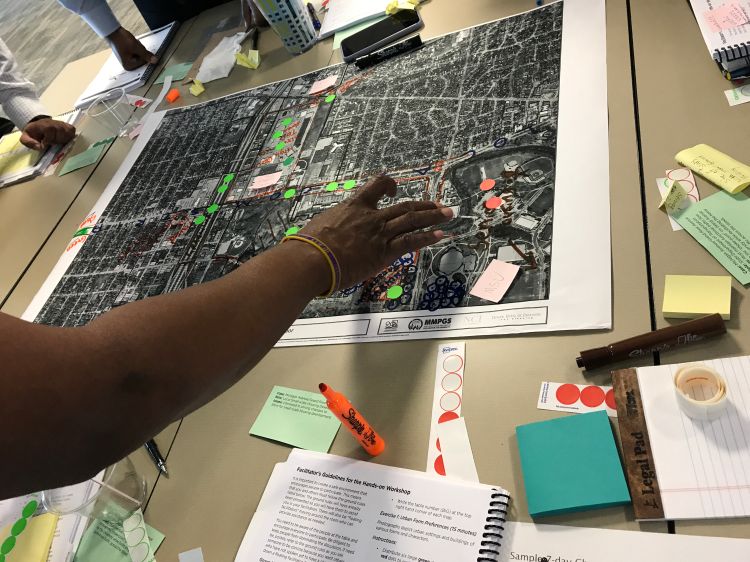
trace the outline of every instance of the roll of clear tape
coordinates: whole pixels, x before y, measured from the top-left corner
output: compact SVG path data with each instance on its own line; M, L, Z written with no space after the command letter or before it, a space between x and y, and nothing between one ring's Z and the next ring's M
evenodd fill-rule
M674 385L678 403L687 416L693 419L705 421L714 420L723 414L728 402L725 379L715 370L703 364L689 364L678 369L674 376Z

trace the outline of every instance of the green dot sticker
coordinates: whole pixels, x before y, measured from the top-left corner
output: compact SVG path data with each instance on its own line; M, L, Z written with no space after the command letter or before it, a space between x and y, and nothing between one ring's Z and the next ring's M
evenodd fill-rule
M325 190L328 191L336 191L338 188L338 183L336 182L330 182L325 186Z
M293 163L294 160L293 157L289 156L283 161L283 165L286 166L288 166Z
M24 507L22 511L22 517L29 518L34 515L38 507L38 502L35 500L30 500Z
M200 225L204 223L206 219L207 218L203 215L199 215L194 219L194 223L197 225Z
M283 141L281 141L275 145L275 150L277 150L278 151L283 149L286 145Z
M283 134L283 132L279 130L278 130L273 133L272 138L280 138Z
M206 212L210 214L214 213L215 212L219 209L219 205L214 203L206 209Z
M387 295L388 299L396 299L400 297L403 293L403 289L400 285L395 285L390 287L387 291Z
M346 180L343 185L343 189L348 190L353 189L356 185L356 181L354 180Z
M296 192L296 190L294 189L289 189L283 193L285 194L283 195L285 199L289 199L295 196Z
M228 189L228 185L224 184L222 184L217 190L218 193L223 193Z
M223 179L223 181L226 185L227 184L234 179L235 175L234 173L230 173L226 175L225 175Z
M326 96L325 101L327 103L331 103L336 99L336 95L334 94L328 94L330 95Z
M296 234L300 231L300 227L294 226L292 226L285 231L285 236L290 236Z
M292 118L288 117L281 121L281 123L283 126L287 126L291 124L292 122Z
M16 541L16 537L12 536L7 537L0 547L0 552L4 555L8 554L12 550L15 545Z
M26 527L27 523L27 518L21 518L16 521L13 525L11 529L11 535L15 537L21 534Z

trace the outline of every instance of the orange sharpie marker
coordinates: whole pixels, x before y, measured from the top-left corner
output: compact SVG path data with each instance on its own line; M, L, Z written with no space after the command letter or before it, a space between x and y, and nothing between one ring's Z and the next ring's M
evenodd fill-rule
M340 393L336 392L324 383L319 383L319 389L326 399L328 408L342 423L358 441L361 445L370 455L375 456L379 455L385 448L385 444L382 439L356 409L352 405L345 396Z

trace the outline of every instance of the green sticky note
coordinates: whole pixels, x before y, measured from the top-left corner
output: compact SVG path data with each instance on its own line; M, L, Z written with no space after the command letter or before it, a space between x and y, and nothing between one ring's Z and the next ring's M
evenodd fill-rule
M172 65L164 68L154 84L163 84L166 76L171 76L173 82L184 79L194 62L187 62Z
M720 191L671 215L686 231L720 262L723 267L743 285L750 283L750 212L750 198L742 193L733 195L724 191Z
M107 146L110 146L107 144L97 144L96 146L92 146L86 150L74 156L67 158L63 164L61 169L58 175L61 176L79 169L96 163Z
M529 513L533 517L550 515L627 504L631 501L608 416L604 410L590 413L571 415L541 422L518 426L516 430Z
M75 555L73 562L132 562L125 540L122 524L96 519L85 531ZM147 535L153 551L156 551L164 539L164 535L146 524Z
M327 452L341 424L326 406L326 400L320 393L275 386L249 432L249 434L270 439L308 450Z

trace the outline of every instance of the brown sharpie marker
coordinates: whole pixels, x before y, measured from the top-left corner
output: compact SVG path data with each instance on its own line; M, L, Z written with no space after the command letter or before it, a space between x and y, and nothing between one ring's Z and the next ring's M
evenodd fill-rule
M712 337L726 334L726 326L720 314L712 314L696 319L643 334L614 343L607 346L582 351L576 360L578 367L589 370L622 360L639 358L654 352L667 351Z

